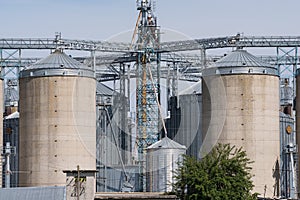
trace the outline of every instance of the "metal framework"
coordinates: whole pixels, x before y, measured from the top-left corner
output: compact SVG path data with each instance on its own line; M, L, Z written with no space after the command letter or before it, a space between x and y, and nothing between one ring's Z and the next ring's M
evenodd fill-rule
M137 52L136 83L136 113L137 135L136 143L138 151L138 160L140 167L140 178L143 191L146 190L146 148L157 141L159 138L159 127L160 117L157 96L159 96L160 86L160 54L158 53L160 41L160 30L156 23L156 19L152 11L151 1L138 1L138 10L140 11L137 28L138 36L137 41L134 47Z
M190 51L202 49L211 49L231 47L300 47L300 36L242 36L238 34L234 36L219 37L215 38L199 39L180 41L166 42L162 42L159 49L156 51L163 52L169 52ZM44 39L32 38L24 39L26 38L6 38L0 39L0 49L55 49L58 47L62 49L73 50L91 51L114 52L122 52L126 53L136 52L130 47L133 46L129 43L111 42L95 41L89 40L76 40L57 38L57 37L53 39L49 38Z
M116 43L110 42L96 41L76 40L64 39L57 37L53 39L48 38L44 39L34 38L30 38L26 39L24 38L17 39L19 38L14 38L0 39L0 49L54 49L58 48L69 50L95 51L112 52L130 52L130 45L125 43Z
M127 79L127 85L128 99L130 92L130 78L136 78L136 114L137 136L136 144L139 154L138 158L141 168L141 186L145 189L145 148L159 139L160 118L157 98L159 101L160 87L160 78L167 78L167 99L172 95L178 95L178 80L199 81L201 78L201 72L204 66L214 62L220 58L219 56L207 56L206 51L210 49L227 48L246 48L257 47L261 48L272 47L277 48L277 55L262 57L263 60L279 67L281 77L294 79L296 69L299 64L298 47L300 47L300 36L244 36L239 34L232 36L213 38L166 42L160 42L160 36L159 29L152 11L151 1L138 0L138 9L140 12L136 31L138 36L136 44L127 43L81 40L62 39L61 35L57 35L53 38L39 39L41 38L6 38L0 39L0 65L4 79L18 79L19 71L23 68L37 61L39 58L22 58L21 51L27 49L36 50L43 49L52 50L58 48L69 50L78 50L91 52L91 58L82 57L76 59L92 67L96 67L97 80L102 81L107 81L120 79L120 102L126 101L126 77ZM120 123L121 130L126 130L128 126L125 121L127 109L125 104L121 104ZM126 143L126 137L122 131L119 133L120 139L121 149L131 149L130 144ZM184 52L196 50L202 51L199 55L181 54ZM96 52L112 53L108 55L96 56ZM136 63L135 68L130 67L131 63ZM122 158L129 157L123 153ZM129 64L127 69L126 64Z
M28 65L37 60L37 58L22 58L21 54L21 50L26 49L52 49L59 48L72 50L91 51L92 58L76 58L90 66L97 65L97 78L101 81L107 81L119 78L118 63L125 63L136 62L140 53L138 47L132 48L132 45L128 43L119 43L83 40L78 40L62 39L60 35L52 39L14 38L0 39L0 48L1 54L0 63L3 70L2 75L5 77L13 72L16 79L20 67ZM159 48L152 49L152 53L161 53L159 58L160 62L174 63L181 63L182 69L178 69L185 76L179 78L192 81L198 81L200 77L199 74L204 66L217 59L217 57L207 57L205 51L209 49L221 48L264 47L277 47L279 54L283 52L284 48L298 48L300 45L300 36L244 36L237 34L238 35L215 38L200 39L168 42L163 42L159 44ZM277 66L292 65L291 63L299 59L297 55L290 56L290 52L287 58L279 55L276 57L264 57L263 59L268 62ZM201 50L201 55L191 56L179 54L174 52L193 51L196 50ZM94 53L97 52L110 52L113 54L96 57ZM136 72L130 71L130 77L135 77ZM162 68L161 77L168 76L162 71L167 71ZM286 72L287 68L281 71ZM7 55L3 56L5 52Z

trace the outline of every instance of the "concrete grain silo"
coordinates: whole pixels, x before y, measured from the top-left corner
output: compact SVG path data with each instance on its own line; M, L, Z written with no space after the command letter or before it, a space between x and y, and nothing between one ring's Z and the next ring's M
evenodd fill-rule
M55 52L20 73L20 150L19 157L20 165L19 186L33 186L62 185L66 185L66 176L62 170L68 171L77 170L77 165L82 170L96 170L96 105L95 101L96 87L96 83L94 71L71 58L60 50L56 50Z
M280 153L279 120L279 80L277 68L273 67L268 64L264 63L256 57L243 50L237 50L215 62L213 66L206 68L203 72L202 89L203 93L203 128L202 130L203 136L202 154L208 153L216 143L228 143L237 147L242 147L247 153L248 158L255 162L251 165L253 177L252 179L255 186L253 192L257 192L262 196L269 197L278 196L279 190L279 157Z

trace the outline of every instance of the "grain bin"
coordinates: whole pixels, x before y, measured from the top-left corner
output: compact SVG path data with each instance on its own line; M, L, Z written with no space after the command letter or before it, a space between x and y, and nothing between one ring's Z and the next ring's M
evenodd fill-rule
M66 177L62 170L76 170L78 164L81 170L96 170L96 161L95 157L96 149L96 106L95 99L96 89L96 84L94 71L83 65L64 53L60 50L56 50L52 54L26 69L20 72L20 152L19 156L20 166L20 186L66 185Z
M148 192L168 192L172 191L172 183L174 183L174 172L178 167L178 162L182 160L182 155L186 153L186 147L166 137L161 140L151 145L147 149L146 161L147 173L147 179L146 184Z
M278 69L263 62L261 60L244 50L239 49L230 53L203 71L202 89L203 93L203 127L202 131L203 135L203 140L202 153L207 153L215 143L229 143L238 147L242 147L247 152L247 156L255 163L251 164L253 177L252 179L255 186L253 192L256 192L263 196L269 197L278 196L279 190L279 157L280 153L279 132L279 86Z

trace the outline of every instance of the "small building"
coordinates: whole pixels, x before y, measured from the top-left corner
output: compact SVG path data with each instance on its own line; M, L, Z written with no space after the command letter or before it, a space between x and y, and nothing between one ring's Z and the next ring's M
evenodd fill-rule
M67 174L66 175L66 196L67 196L66 200L90 200L94 199L95 190L96 182L95 175L97 171L93 170L80 170L78 165L78 170L68 170L62 171Z

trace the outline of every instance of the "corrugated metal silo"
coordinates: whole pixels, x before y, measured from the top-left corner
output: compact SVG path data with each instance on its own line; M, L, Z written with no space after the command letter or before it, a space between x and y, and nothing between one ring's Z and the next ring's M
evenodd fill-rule
M147 173L147 179L146 183L148 192L168 192L172 191L172 183L174 183L174 172L178 167L177 162L182 159L182 155L186 153L186 147L166 137L161 140L151 145L147 149L146 161Z
M179 106L177 106L177 97L170 97L170 118L166 120L167 133L169 138L177 142L186 146L187 148L187 155L192 156L199 159L199 153L202 142L201 128L202 106L202 94L185 94L179 96Z
M295 103L296 111L296 141L298 149L299 152L300 146L299 147L300 141L300 69L297 69L296 72L296 99ZM300 186L300 170L299 172L300 164L300 153L298 153L298 157L297 162L298 170L297 188L299 192ZM298 194L298 199L300 196L298 192Z
M280 153L279 132L279 85L278 70L268 64L264 63L256 57L243 50L236 50L219 60L211 67L209 67L203 71L202 89L203 101L203 127L202 131L203 137L202 153L206 153L217 143L229 143L238 147L242 147L247 152L247 156L254 162L252 165L253 182L255 186L253 192L256 192L263 196L269 197L278 196L279 190L279 159Z
M280 187L281 191L281 195L282 197L296 199L296 179L295 181L296 175L296 167L295 158L297 150L296 145L296 133L294 130L294 119L289 115L280 112L280 143L281 173L281 183Z
M55 52L20 73L20 149L19 158L20 164L19 169L20 171L19 186L65 185L66 181L66 176L62 170L76 170L78 164L81 170L96 170L96 100L96 84L94 71L71 58L60 50L56 50Z

